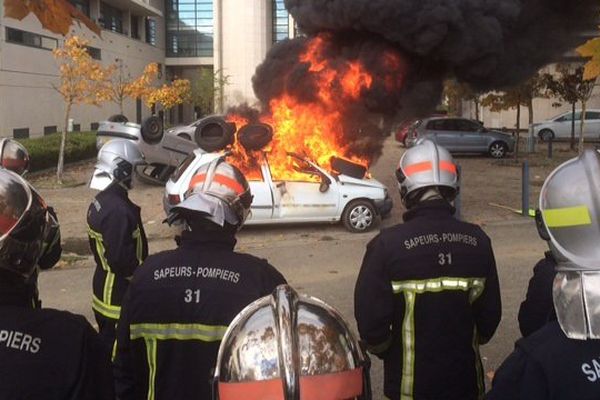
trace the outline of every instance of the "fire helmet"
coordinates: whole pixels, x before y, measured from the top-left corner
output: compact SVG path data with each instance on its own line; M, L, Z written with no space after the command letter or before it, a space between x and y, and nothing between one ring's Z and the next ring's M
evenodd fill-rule
M184 196L184 200L171 209L169 220L174 220L183 211L192 211L194 216L198 214L221 227L226 223L239 228L243 225L250 212L250 207L253 199L248 182L240 170L220 157L199 167L190 181L189 187Z
M369 360L345 322L336 310L320 300L312 297L298 295L289 285L279 285L271 295L261 298L248 306L232 321L220 345L213 384L213 400L327 400L360 399L367 400L371 398L369 371Z
M9 138L4 138L0 140L0 165L4 168L12 171L22 176L29 170L30 164L30 157L28 151L21 143Z
M48 238L53 226L56 222L51 216L43 199L23 178L13 172L0 168L0 269L8 271L27 279L34 271L39 258L43 250L43 244Z
M581 155L562 164L549 175L541 190L536 220L540 236L547 241L557 263L557 273L553 288L554 305L560 325L567 336L574 339L600 338L600 299L600 154L592 150L586 150Z
M424 140L406 151L401 158L396 173L396 177L399 183L400 194L402 201L408 209L412 207L419 199L424 190L430 188L437 188L442 196L448 201L453 201L459 190L459 177L457 168L450 153L444 148L429 140Z
M131 189L133 175L136 166L145 163L143 155L137 145L128 140L112 140L102 146L98 153L96 166L90 184L90 188L98 190L105 190L111 183L116 182L122 184L126 189Z

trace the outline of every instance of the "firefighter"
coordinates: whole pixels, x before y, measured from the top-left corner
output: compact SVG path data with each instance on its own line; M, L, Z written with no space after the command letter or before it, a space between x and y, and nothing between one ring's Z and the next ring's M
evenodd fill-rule
M51 218L47 207L42 199L25 180L12 172L1 169L0 174L0 399L94 400L115 399L109 355L95 330L82 316L51 309L37 309L32 306L32 295L29 289L30 277L34 272L43 248L43 243L51 233Z
M549 322L541 329L516 343L514 351L504 362L495 374L492 388L487 398L491 400L547 400L596 400L600 398L600 245L600 155L592 150L586 150L582 155L563 164L553 171L546 180L541 190L538 215L541 235L548 241L556 263L556 273L552 293L557 320Z
M454 219L455 210L451 204L459 189L459 179L456 166L448 151L428 140L404 152L396 172L402 201L407 209L403 216L404 223L384 230L368 244L355 289L355 314L360 335L371 352L384 360L384 393L390 400L427 399L465 400L481 398L485 391L478 345L487 343L494 334L501 318L501 302L495 261L490 240L479 226Z
M272 292L278 285L286 283L284 277L266 261L249 255L234 252L236 233L249 215L252 196L247 181L238 169L219 158L200 167L192 179L183 201L170 211L169 223L181 218L185 226L178 248L150 256L134 275L124 302L118 328L117 349L115 361L115 374L117 394L121 400L140 399L209 399L211 371L215 364L220 340L232 319L249 303Z
M116 335L115 327L119 318L122 299L133 273L146 257L148 253L148 247L140 213L140 208L129 199L128 192L132 187L135 167L143 162L143 156L135 144L125 140L113 140L104 145L99 151L97 163L90 185L92 189L100 190L90 205L87 214L89 244L97 266L93 278L93 292L92 305L100 333L107 345L112 348Z
M32 293L32 299L33 303L37 308L41 307L37 282L40 269L44 270L52 268L60 259L62 251L60 236L60 229L56 213L52 207L47 207L49 218L51 218L51 225L49 234L43 246L43 250L38 262L38 266L31 275L27 286ZM8 138L0 139L0 166L16 173L23 177L28 172L30 164L30 157L28 152L24 146L15 140Z
M262 298L244 309L231 324L220 346L213 386L213 400L283 400L306 399L314 400L371 399L369 368L369 360L340 314L330 306L316 298L299 295L288 285L279 285L271 295Z

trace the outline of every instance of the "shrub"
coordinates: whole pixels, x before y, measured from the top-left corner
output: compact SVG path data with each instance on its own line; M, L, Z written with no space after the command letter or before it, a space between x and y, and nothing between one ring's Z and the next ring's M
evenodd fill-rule
M31 161L30 172L33 172L57 166L61 134L57 133L37 138L21 139L18 141L23 144L29 152ZM65 149L65 162L70 163L84 160L96 157L97 153L96 146L96 132L71 132L67 134L67 139Z

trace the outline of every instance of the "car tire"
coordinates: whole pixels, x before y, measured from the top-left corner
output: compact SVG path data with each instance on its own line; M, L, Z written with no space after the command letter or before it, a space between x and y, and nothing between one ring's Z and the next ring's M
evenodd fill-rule
M363 179L367 172L367 168L363 165L341 158L335 156L331 156L330 163L331 168L339 173L358 179Z
M272 141L273 135L273 130L271 126L261 123L254 123L243 126L238 132L237 137L238 142L248 151L258 151L264 148Z
M229 124L221 117L213 117L204 118L197 126L195 130L194 137L196 143L199 147L208 152L213 152L221 150L233 143L234 135L236 129L234 124Z
M506 143L500 141L496 141L491 144L488 151L489 155L493 158L499 159L505 157L508 151L508 147Z
M543 129L543 130L539 132L539 137L542 142L547 142L554 139L555 137L555 135L553 131L549 129Z
M372 203L364 198L359 200L354 200L347 205L342 214L342 222L347 230L354 233L361 233L370 231L375 225L377 215L374 207Z
M125 116L121 114L117 114L110 116L108 119L109 122L125 123L129 122L128 118Z
M161 119L156 116L152 116L147 118L142 122L141 127L141 135L144 141L150 144L155 144L160 142L163 138L164 132Z

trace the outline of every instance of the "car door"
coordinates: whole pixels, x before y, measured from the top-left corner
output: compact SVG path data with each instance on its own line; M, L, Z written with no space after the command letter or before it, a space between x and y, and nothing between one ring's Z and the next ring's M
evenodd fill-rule
M571 138L572 122L572 113L568 113L556 119L554 125L555 129L554 133L556 138ZM581 118L581 112L575 112L575 132L576 136L578 131L579 132L581 124L580 120Z
M598 139L600 136L600 112L596 111L586 111L585 117L584 132L584 137L591 139Z
M461 141L461 133L458 129L456 119L448 118L439 120L439 130L437 136L437 143L445 148L449 151L453 152L457 152L464 151L464 147Z
M248 180L253 199L251 206L251 215L249 221L259 222L262 221L268 221L273 218L274 206L274 200L272 184L268 168L264 161L258 166L250 170L245 172L246 179Z
M456 119L455 121L458 134L458 140L461 151L470 152L483 152L487 151L487 139L484 133L485 130L481 124L465 119Z
M296 176L293 180L273 181L275 189L274 194L275 201L273 219L291 221L321 221L333 219L338 215L339 201L339 183L332 177L325 174L309 163L298 161L299 166Z

